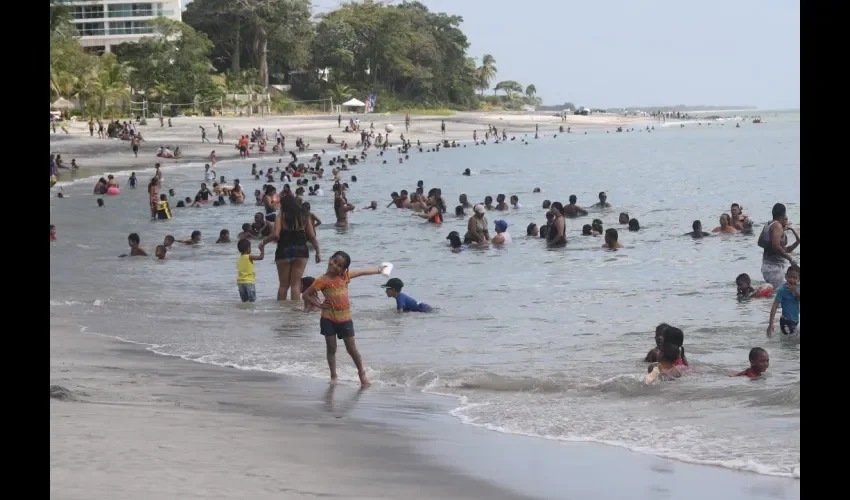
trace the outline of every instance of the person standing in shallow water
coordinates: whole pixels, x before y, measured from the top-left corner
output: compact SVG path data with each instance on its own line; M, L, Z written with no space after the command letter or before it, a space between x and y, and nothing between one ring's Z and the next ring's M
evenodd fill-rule
M309 258L309 249L307 245L307 240L311 242L316 252L315 259L317 263L321 262L320 249L312 222L308 214L297 202L294 197L286 196L281 201L281 213L276 217L272 234L265 238L262 243L264 247L269 241L277 241L277 247L275 253L275 262L279 279L278 300L287 300L287 295L291 292L291 299L296 301L301 299L301 280Z
M560 202L553 202L550 207L550 211L553 216L553 220L548 226L549 228L546 232L547 247L556 247L565 246L567 243L565 232L566 228L564 215L563 211L564 207Z
M315 280L304 292L304 298L308 305L322 309L320 324L320 332L326 339L326 355L331 377L331 384L337 384L336 360L337 338L342 340L357 369L361 385L367 387L370 383L366 376L365 368L360 354L355 343L355 335L350 306L348 287L350 280L360 276L381 274L383 267L357 271L349 269L351 259L347 253L338 250L330 259L326 273ZM322 292L324 300L318 298L317 292Z
M486 210L482 204L476 204L473 208L474 215L468 221L466 234L464 238L464 244L472 244L470 243L483 244L489 242L490 238L488 227L488 222L485 216Z
M773 220L763 228L758 240L758 246L764 249L761 269L765 281L778 288L785 282L785 263L786 259L791 265L797 264L790 254L800 245L800 238L788 220L785 205L777 202L772 209ZM795 236L796 242L788 246L787 237L785 233L789 229Z

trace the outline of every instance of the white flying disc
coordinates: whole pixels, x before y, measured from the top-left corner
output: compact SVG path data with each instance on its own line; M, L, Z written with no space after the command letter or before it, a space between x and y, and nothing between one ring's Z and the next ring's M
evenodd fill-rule
M381 265L383 269L382 269L381 273L384 275L389 276L391 273L393 268L393 264L391 263L382 263Z

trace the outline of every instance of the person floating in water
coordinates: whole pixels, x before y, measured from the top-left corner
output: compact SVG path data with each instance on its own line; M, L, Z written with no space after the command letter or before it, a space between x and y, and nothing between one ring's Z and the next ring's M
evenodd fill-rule
M702 228L701 220L695 220L692 224L693 231L685 234L685 236L690 236L695 239L700 239L705 237L710 236L710 233L704 232Z
M432 307L426 303L418 302L408 295L401 292L404 285L401 279L397 278L391 278L382 286L386 291L387 297L396 298L397 312L422 312L427 313L432 311Z
M771 337L774 329L774 322L777 309L781 306L782 310L780 321L780 330L784 336L795 335L798 333L798 329L800 310L800 268L796 265L791 265L786 272L786 282L777 289L775 299L770 312L769 323L767 330L767 336Z
M131 233L128 237L128 242L130 249L129 256L147 256L147 254L140 246L140 236L136 233Z
M762 298L770 296L774 290L772 285L766 283L754 288L751 284L751 279L748 274L742 273L736 278L737 292L737 296L739 299Z
M196 245L202 243L202 235L201 231L196 230L191 233L191 237L188 239L182 239L174 240L178 243L189 245Z
M768 353L765 349L758 347L753 347L749 353L749 358L750 366L751 367L733 376L743 376L751 378L759 377L769 368L769 357Z
M155 249L155 255L157 259L161 260L165 260L167 255L167 247L164 245L157 245Z
M592 205L592 208L598 209L602 209L611 208L611 204L607 202L607 193L603 191L598 194L599 203Z
M602 248L613 250L625 247L618 240L618 234L617 230L613 228L610 228L605 231L605 242L602 246Z

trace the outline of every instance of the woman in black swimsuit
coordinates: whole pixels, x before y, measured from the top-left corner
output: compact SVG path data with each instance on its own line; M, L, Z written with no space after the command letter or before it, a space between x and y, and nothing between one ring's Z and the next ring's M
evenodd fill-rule
M309 255L307 240L311 242L315 250L315 263L321 263L320 249L312 222L308 215L292 196L282 197L280 215L276 218L273 233L262 241L264 245L270 241L276 240L275 262L279 277L278 300L287 300L287 294L291 289L291 300L296 301L301 299L301 279L306 268Z
M553 202L550 207L550 210L555 216L551 224L546 237L548 247L558 247L565 246L567 242L565 234L565 229L566 229L563 209L563 205L559 202Z

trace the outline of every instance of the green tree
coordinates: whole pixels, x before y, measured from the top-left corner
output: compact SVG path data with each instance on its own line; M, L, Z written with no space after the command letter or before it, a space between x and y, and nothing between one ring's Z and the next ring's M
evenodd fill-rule
M122 99L126 99L130 97L129 86L131 69L129 65L119 61L117 57L111 53L105 53L100 58L100 62L98 74L98 82L96 86L93 90L93 94L99 99L100 109L100 118L103 119L108 100Z
M476 86L481 92L481 96L490 87L490 83L497 73L497 69L495 65L496 61L494 57L489 54L485 54L482 59L482 65L477 68L477 79Z
M504 91L509 100L513 99L515 93L522 93L523 89L522 85L516 81L511 80L499 81L494 88L494 92L499 91L499 90Z
M220 95L211 77L214 70L209 58L213 44L205 34L198 32L186 24L166 18L157 18L149 22L161 36L144 38L134 43L123 43L114 48L119 61L126 64L133 69L130 80L134 88L150 89L159 84L164 84L173 91L172 97L176 97L179 103L193 103L199 98L214 98Z
M530 99L534 99L536 95L536 87L532 84L531 84L526 87L525 92L526 96Z
M290 70L307 68L310 60L310 45L313 37L312 14L309 0L195 0L187 6L182 19L197 30L208 34L214 45L211 55L212 63L220 73L229 70L235 73L250 66L257 70L258 83L267 89L271 75L283 81Z

